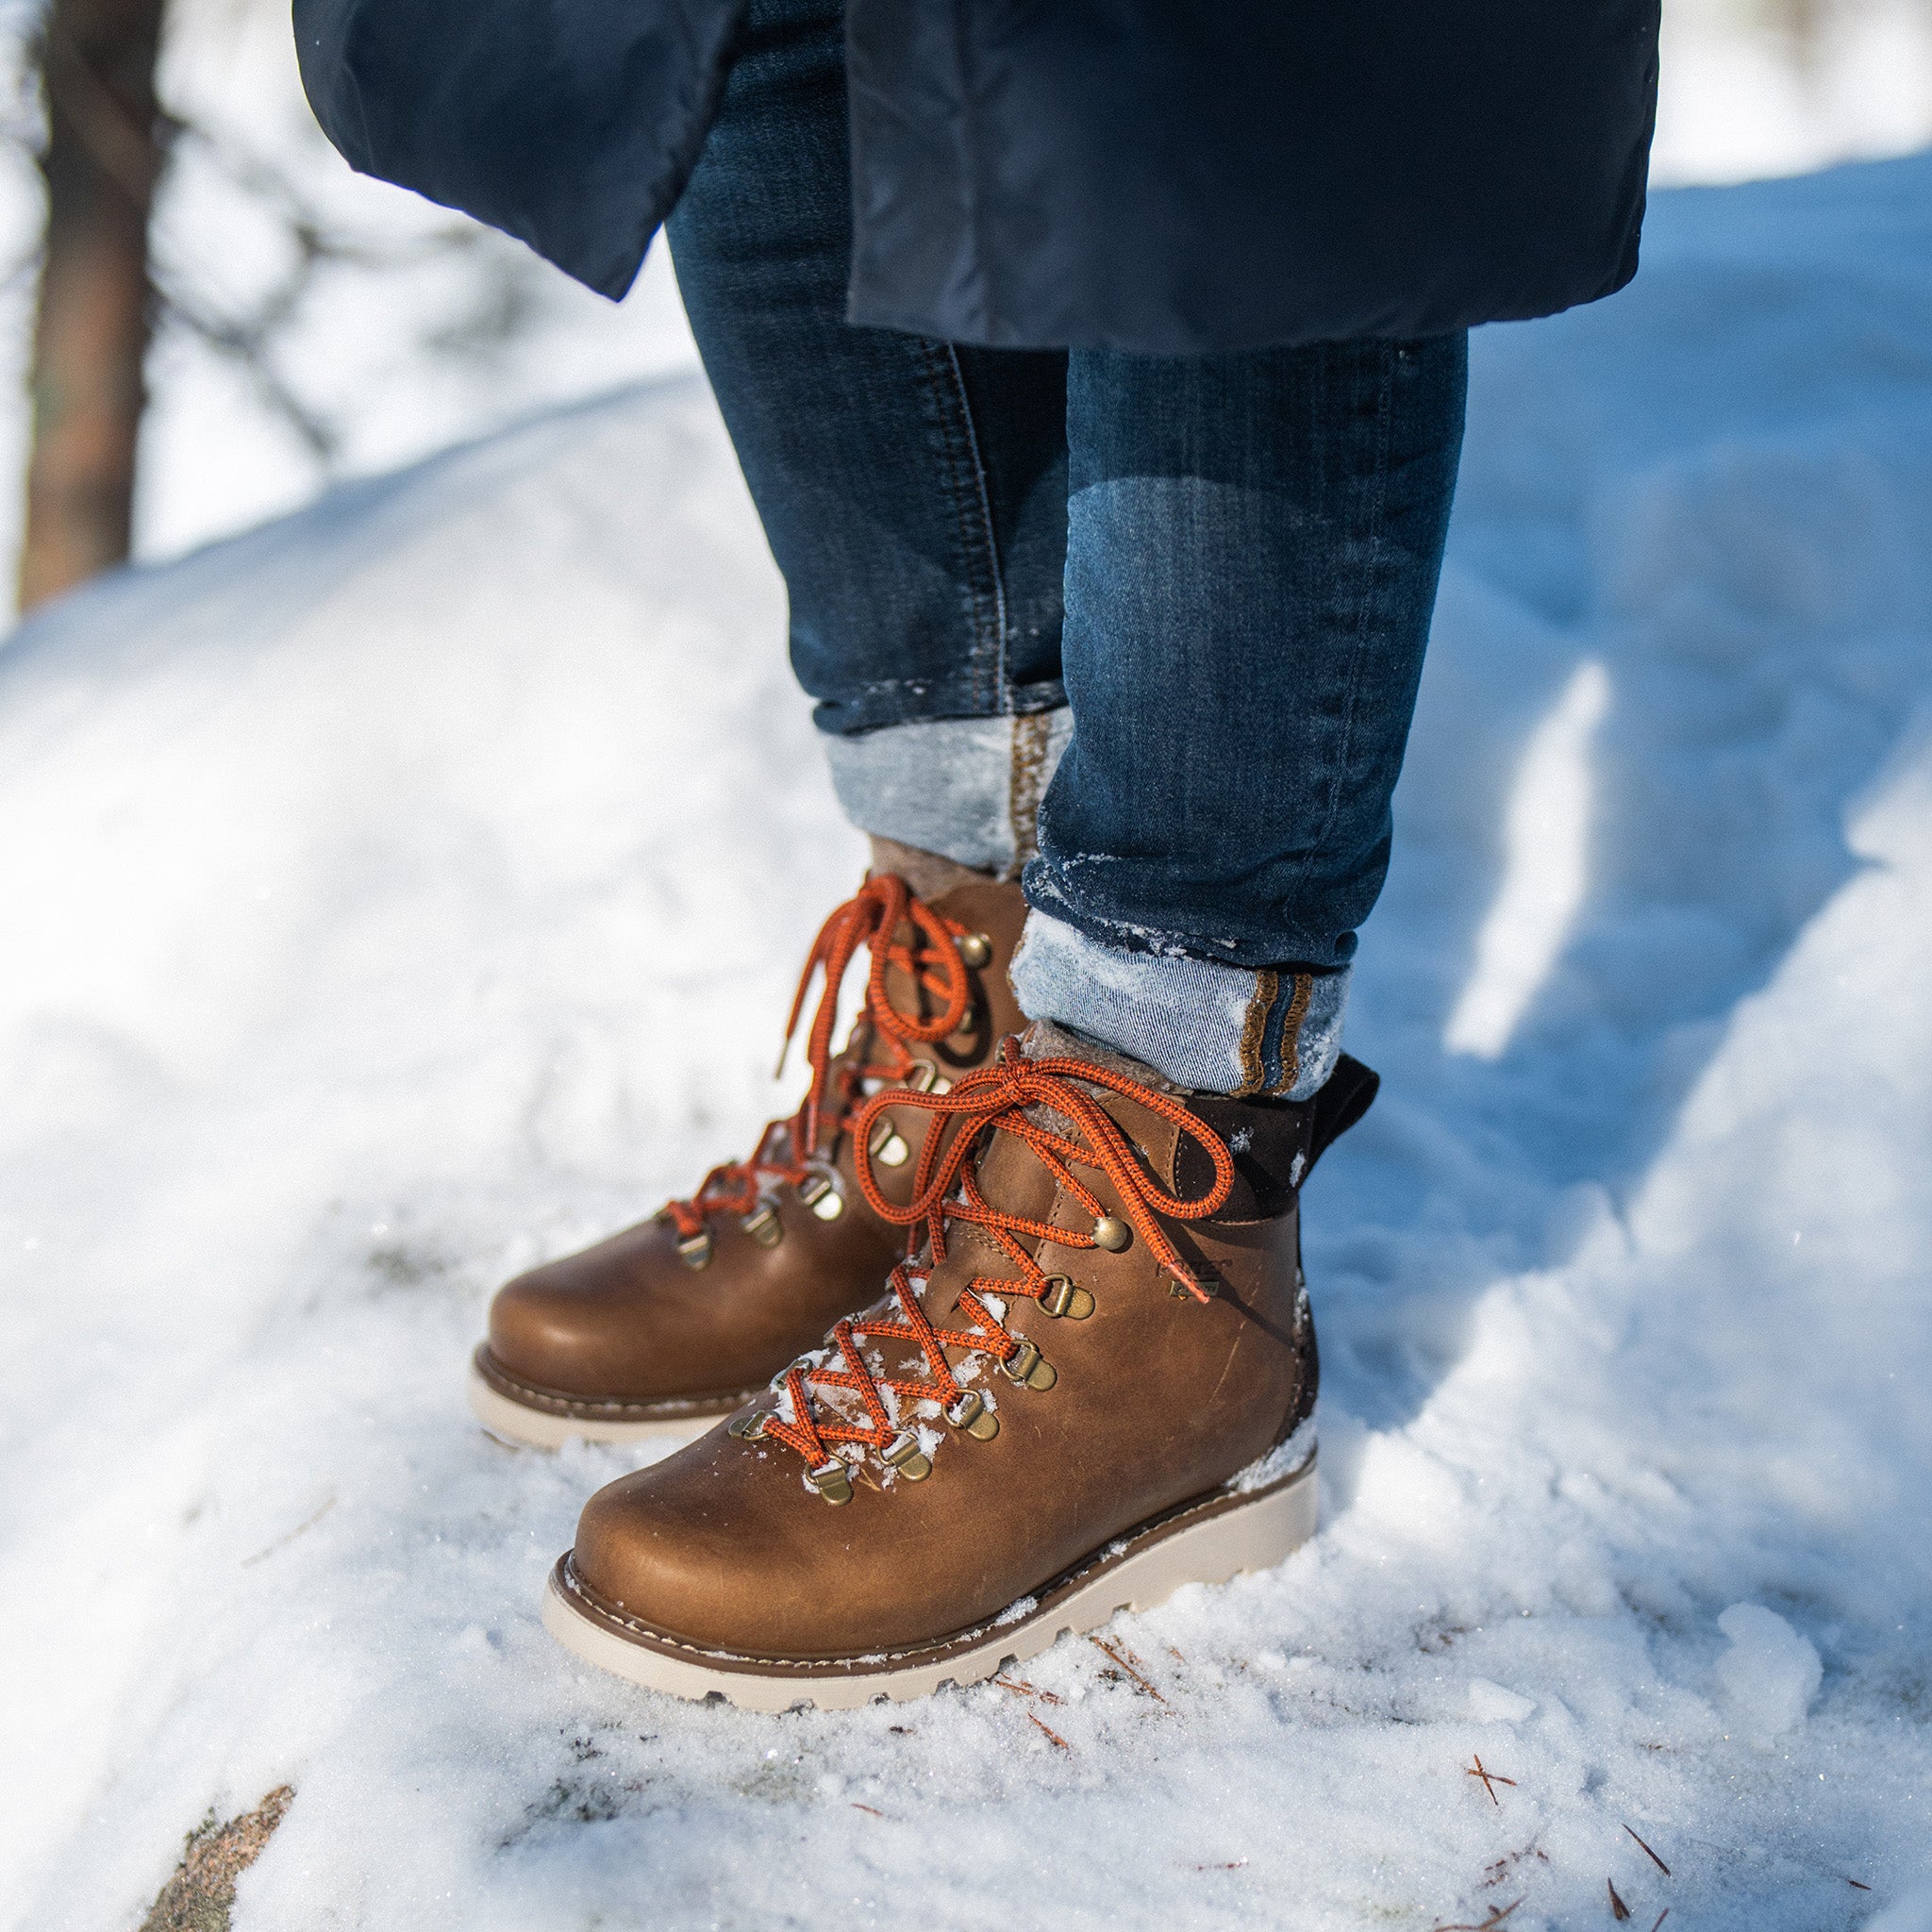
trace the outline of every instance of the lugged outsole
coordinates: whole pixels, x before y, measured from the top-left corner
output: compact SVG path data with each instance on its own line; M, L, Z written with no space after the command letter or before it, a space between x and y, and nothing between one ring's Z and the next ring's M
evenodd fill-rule
M467 1389L470 1408L488 1432L513 1446L555 1450L573 1440L618 1443L666 1438L688 1438L702 1432L740 1406L738 1399L671 1416L632 1419L611 1419L558 1414L518 1402L490 1384L473 1361L468 1371Z
M855 1708L881 1699L901 1702L927 1696L946 1683L968 1686L1038 1655L1065 1634L1080 1635L1100 1627L1120 1611L1152 1609L1187 1583L1222 1584L1240 1573L1274 1567L1313 1534L1317 1516L1317 1480L1313 1456L1302 1469L1256 1494L1208 1505L1117 1539L1028 1613L945 1645L945 1655L933 1659L856 1658L784 1665L783 1660L730 1657L698 1651L667 1639L625 1635L614 1616L597 1609L573 1577L566 1556L552 1572L543 1605L543 1624L564 1646L585 1660L641 1686L695 1701L717 1694L740 1708L775 1713L803 1705L826 1709Z

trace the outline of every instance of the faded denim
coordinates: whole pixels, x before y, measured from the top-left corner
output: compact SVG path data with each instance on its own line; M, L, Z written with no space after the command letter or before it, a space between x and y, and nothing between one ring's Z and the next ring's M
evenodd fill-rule
M1076 728L1040 812L1040 857L1025 873L1031 902L1098 941L1132 951L1180 951L1244 968L1345 966L1387 873L1392 793L1406 745L1430 624L1459 453L1466 385L1466 336L1405 343L1367 341L1186 359L1079 352L1070 361L1067 419L1071 463L1062 672Z
M990 351L844 322L845 285L852 238L841 9L823 0L759 5L742 37L717 120L666 229L694 336L790 596L791 659L824 731L844 735L916 719L1011 715L1061 706L1059 646L1066 530L1065 355Z
M920 720L852 736L828 736L824 741L835 790L848 817L858 827L1005 878L1017 877L1024 863L1036 853L1039 806L1071 735L1071 713L1063 708L1011 717Z

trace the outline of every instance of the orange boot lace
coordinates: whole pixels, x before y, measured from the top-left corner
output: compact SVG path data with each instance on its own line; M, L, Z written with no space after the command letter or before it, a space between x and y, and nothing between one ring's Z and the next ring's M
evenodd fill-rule
M687 1261L701 1267L710 1255L707 1218L715 1212L752 1216L777 1184L803 1185L824 1169L824 1150L833 1146L863 1098L868 1080L902 1081L917 1065L912 1047L936 1043L958 1030L968 1010L972 993L959 946L969 928L933 910L895 874L870 877L856 896L833 911L820 930L803 970L784 1036L788 1052L814 976L823 973L824 984L806 1043L811 1081L796 1115L768 1124L751 1158L723 1163L709 1171L692 1196L670 1201L659 1215L673 1225ZM887 1056L877 1064L834 1065L832 1042L841 989L853 960L862 947L872 956L864 1008L874 1044ZM896 965L938 1005L934 1016L924 1021L898 1011L887 995L886 973ZM911 943L902 943L895 936L906 924L914 928Z
M983 1396L960 1383L946 1349L984 1354L1018 1384L1044 1390L1055 1377L1036 1344L1015 1338L984 1296L1043 1302L1056 1314L1084 1291L1041 1268L1026 1240L1077 1249L1124 1247L1126 1231L1074 1169L1097 1170L1110 1182L1130 1226L1181 1290L1205 1302L1212 1293L1191 1274L1157 1217L1191 1221L1216 1212L1226 1200L1234 1179L1233 1161L1222 1140L1182 1103L1126 1075L1074 1058L1024 1058L1010 1037L994 1064L966 1076L947 1093L898 1091L876 1093L857 1113L858 1177L866 1200L885 1220L924 1229L929 1267L944 1260L950 1223L985 1229L1019 1271L1017 1277L975 1275L957 1298L969 1327L941 1327L927 1317L915 1286L911 1253L890 1276L893 1307L884 1316L838 1322L823 1364L808 1357L791 1367L782 1384L788 1413L753 1416L742 1432L781 1441L806 1458L808 1479L829 1502L849 1500L851 1466L832 1446L851 1442L879 1452L885 1463L911 1480L924 1479L931 1465L908 1424L922 1404L932 1404L952 1426L986 1438L998 1424ZM978 1190L973 1157L998 1131L1025 1141L1060 1186L1096 1217L1092 1233L1056 1226L993 1207ZM1147 1170L1122 1128L1093 1095L1092 1087L1108 1088L1173 1124L1207 1150L1216 1176L1206 1193L1192 1198L1170 1194ZM867 1144L873 1124L892 1107L918 1107L939 1116L922 1147L912 1197L904 1208L888 1202L875 1181ZM865 1359L867 1340L906 1341L919 1348L926 1373L897 1377L874 1373ZM814 1395L813 1390L851 1391L861 1405L867 1421L851 1420ZM1071 1138L1033 1117L1031 1109L1050 1110L1073 1125Z

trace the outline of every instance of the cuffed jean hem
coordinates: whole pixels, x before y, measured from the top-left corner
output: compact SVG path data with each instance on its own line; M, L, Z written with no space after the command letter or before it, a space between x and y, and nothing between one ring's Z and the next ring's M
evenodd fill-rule
M1144 1062L1183 1087L1235 1095L1269 1094L1307 1100L1326 1082L1340 1055L1350 968L1317 973L1288 967L1255 971L1183 956L1128 951L1103 943L1036 909L1031 911L1009 975L1023 1011L1031 1019L1055 1022Z
M1039 804L1072 734L1071 712L1064 707L1022 715L931 720L891 725L857 735L824 738L835 791L848 818L858 828L1006 878L1014 877L1036 850Z

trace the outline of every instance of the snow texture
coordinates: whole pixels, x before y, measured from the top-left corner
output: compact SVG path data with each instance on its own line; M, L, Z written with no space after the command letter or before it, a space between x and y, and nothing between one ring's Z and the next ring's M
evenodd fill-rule
M1245 1493L1267 1487L1303 1469L1317 1447L1316 1417L1309 1417L1302 1422L1283 1441L1231 1478L1231 1487L1239 1492Z
M1756 1604L1740 1603L1729 1607L1718 1617L1718 1626L1731 1645L1718 1660L1715 1673L1722 1698L1738 1728L1760 1747L1769 1748L1776 1738L1801 1725L1822 1683L1823 1665L1816 1647L1776 1613Z
M1487 1678L1474 1677L1468 1684L1470 1715L1479 1724L1515 1724L1529 1716L1536 1708L1535 1700L1521 1695Z
M195 1824L292 1784L292 1808L238 1893L238 1929L749 1926L1474 1926L1512 1905L1510 1932L1596 1923L1612 1881L1637 1925L1923 1929L1932 1872L1932 158L1757 187L1659 196L1638 284L1602 307L1479 340L1468 466L1385 900L1364 934L1350 1045L1387 1077L1382 1102L1309 1184L1307 1260L1324 1353L1322 1533L1279 1571L1182 1595L1106 1633L1160 1698L1084 1641L1030 1662L1025 1682L853 1713L764 1717L654 1698L575 1664L538 1626L539 1589L587 1493L637 1459L611 1448L515 1454L469 1423L460 1369L496 1282L684 1191L780 1105L762 1078L801 950L860 868L782 662L780 594L708 399L693 383L644 390L332 497L286 523L54 608L0 651L0 1255L8 1334L0 1419L0 1902L33 1932L134 1924ZM1517 792L1533 781L1565 799L1554 852ZM1507 922L1523 918L1544 963L1525 986Z
M1869 1922L1869 1932L1932 1932L1932 1886L1915 1890Z

